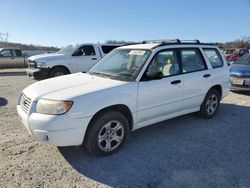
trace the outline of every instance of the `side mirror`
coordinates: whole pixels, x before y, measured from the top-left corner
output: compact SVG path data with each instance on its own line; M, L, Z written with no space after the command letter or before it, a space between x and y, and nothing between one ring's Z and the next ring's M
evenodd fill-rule
M162 72L147 72L146 75L149 79L153 80L157 79L161 79L163 77Z

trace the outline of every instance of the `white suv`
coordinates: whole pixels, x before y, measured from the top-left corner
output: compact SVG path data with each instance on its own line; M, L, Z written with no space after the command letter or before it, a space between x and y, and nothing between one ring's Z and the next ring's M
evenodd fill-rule
M78 73L50 79L35 83L24 89L18 102L17 109L23 123L31 135L40 141L58 146L68 146L84 144L91 153L101 156L109 155L117 151L123 144L129 132L148 125L188 113L197 112L201 117L210 118L214 116L219 108L220 100L228 94L230 89L229 70L226 61L216 46L200 43L199 41L185 42L178 40L151 42L120 47L116 49L106 56L86 73Z

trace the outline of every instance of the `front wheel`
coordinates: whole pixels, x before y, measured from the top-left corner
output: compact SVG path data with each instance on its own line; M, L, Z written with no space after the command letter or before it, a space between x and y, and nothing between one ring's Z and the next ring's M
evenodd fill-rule
M207 119L210 118L211 118L216 114L220 104L220 96L219 92L215 89L211 89L207 94L202 104L199 112L198 113L199 116Z
M129 132L129 125L128 121L124 115L116 111L109 111L100 115L93 120L89 126L90 126L88 129L86 133L86 138L85 136L84 144L88 151L93 154L99 156L105 156L110 155L116 152L120 149L124 142Z
M49 77L50 75L50 78L55 77L62 76L70 73L69 72L66 68L58 67L56 67L54 68L50 71Z

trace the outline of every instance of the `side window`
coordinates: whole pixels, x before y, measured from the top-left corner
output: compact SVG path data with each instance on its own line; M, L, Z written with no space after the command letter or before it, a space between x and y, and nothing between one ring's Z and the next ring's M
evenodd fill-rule
M104 45L102 46L101 47L104 54L108 54L110 52L114 49L120 46L114 46Z
M183 73L185 73L197 71L205 70L206 68L205 62L199 50L197 49L181 49L181 56L183 71Z
M180 73L180 69L179 64L177 59L177 55L175 51L173 50L166 50L168 51L163 51L159 52L155 55L148 68L148 72L161 72L163 76L167 76L179 74Z
M22 53L21 50L15 50L16 56L18 57L22 57Z
M212 49L206 48L208 49L203 49L203 50L208 58L213 68L215 68L222 67L223 65L223 61L218 51L216 50L218 49Z
M13 55L12 54L12 50L10 49L5 49L0 52L0 57L12 57Z
M85 45L80 47L73 53L72 57L73 56L91 56L95 55L95 51L93 46L91 45Z

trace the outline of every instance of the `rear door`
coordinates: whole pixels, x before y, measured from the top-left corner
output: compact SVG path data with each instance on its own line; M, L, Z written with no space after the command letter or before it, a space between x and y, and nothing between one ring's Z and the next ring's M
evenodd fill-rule
M16 67L26 67L27 65L25 63L24 58L22 54L21 50L17 49L14 49L13 52L13 58L15 59L13 59L16 65Z
M183 95L182 110L187 110L200 107L211 84L210 82L211 74L211 70L208 70L208 67L202 54L199 48L183 48L179 50L180 52L180 56L182 64L182 70L184 82L183 91Z
M12 49L4 49L0 51L0 68L11 68L16 67L16 63L14 59Z
M74 73L74 72L87 71L100 59L100 53L97 48L92 45L84 45L80 47L71 55L69 66L71 72Z

